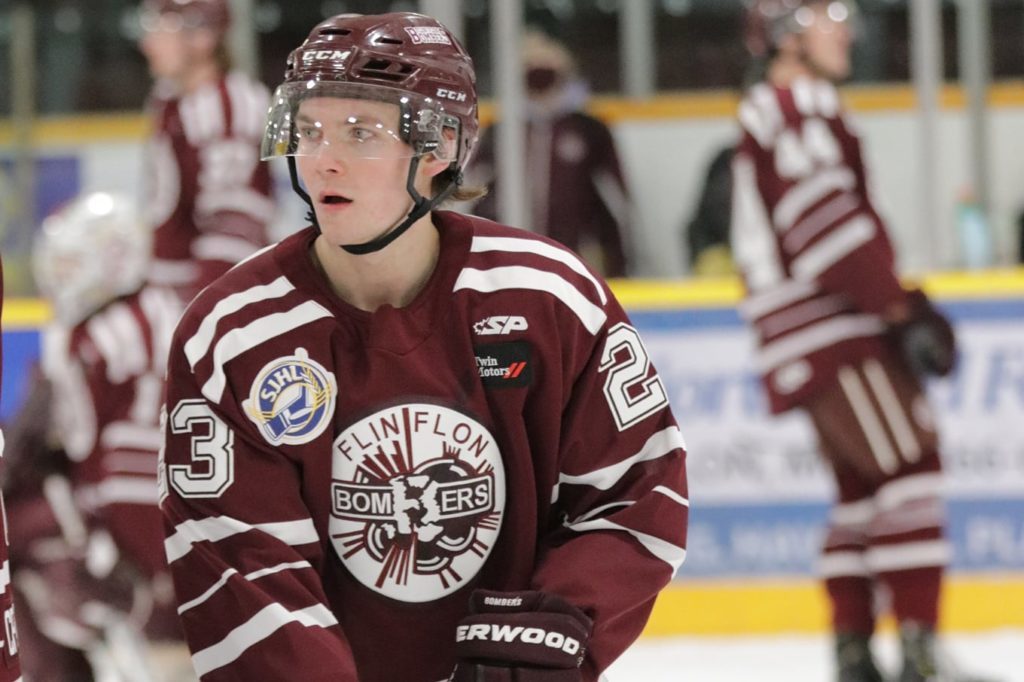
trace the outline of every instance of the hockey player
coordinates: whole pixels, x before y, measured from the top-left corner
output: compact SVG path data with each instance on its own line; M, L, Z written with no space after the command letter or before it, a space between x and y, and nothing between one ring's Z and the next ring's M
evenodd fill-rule
M149 103L153 132L147 151L147 220L154 231L154 259L147 279L153 284L175 287L187 300L223 272L267 243L268 223L274 216L269 166L260 163L258 153L269 97L266 87L239 71L231 70L225 39L230 17L228 0L145 0L141 15L143 33L140 45L156 81Z
M742 311L760 342L756 360L773 413L801 408L812 422L839 489L821 559L821 569L831 602L840 682L878 682L883 679L871 655L870 642L875 625L875 589L884 587L900 629L903 659L899 682L936 682L962 679L937 669L934 644L943 569L951 555L944 533L942 470L936 433L922 384L924 375L949 373L954 363L952 328L919 290L905 290L898 279L892 242L870 196L860 141L847 124L835 85L849 75L855 4L837 0L758 0L750 6L748 44L755 55L763 57L764 78L748 90L738 112L743 135L733 163L732 246L747 289Z
M25 671L36 679L70 678L69 665L78 679L88 671L97 678L142 681L181 678L152 676L144 670L150 655L139 633L145 628L161 661L161 674L172 672L174 649L189 671L162 545L161 518L157 503L157 450L160 440L159 418L168 345L183 305L173 290L141 287L150 257L150 236L128 200L105 193L92 193L76 198L44 221L32 256L37 283L54 310L54 323L44 330L42 366L48 400L29 402L46 431L52 423L53 446L44 438L19 438L21 451L12 454L29 475L19 473L18 502L11 514L18 552L14 575L16 587L30 607L33 629L56 644L53 658L28 657L38 668ZM64 655L61 648L81 651L82 656Z
M473 195L459 184L478 132L473 62L449 31L427 15L338 15L319 24L289 58L284 82L273 97L263 155L286 155L314 224L233 269L194 300L175 333L170 359L163 471L166 547L193 662L203 680L282 680L372 682L500 679L592 682L641 632L656 597L683 561L688 512L684 446L664 390L640 339L605 284L568 251L546 238L437 208L444 197Z
M15 682L21 679L18 636L11 585L6 515L2 493L0 495L0 567L0 617L2 617L2 628L0 632L0 682ZM3 292L3 273L2 262L0 262L0 310L2 310ZM0 430L0 457L2 457L4 445L3 432ZM2 344L0 344L0 361L2 361Z

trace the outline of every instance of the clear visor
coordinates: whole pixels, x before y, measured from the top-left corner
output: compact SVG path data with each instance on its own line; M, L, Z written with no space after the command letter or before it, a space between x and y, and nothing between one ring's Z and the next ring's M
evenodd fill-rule
M398 159L432 153L444 160L455 160L457 119L447 114L439 101L397 89L359 84L312 80L299 83L286 83L278 87L273 98L261 147L261 158L265 160L281 156L318 156L326 154L353 159Z

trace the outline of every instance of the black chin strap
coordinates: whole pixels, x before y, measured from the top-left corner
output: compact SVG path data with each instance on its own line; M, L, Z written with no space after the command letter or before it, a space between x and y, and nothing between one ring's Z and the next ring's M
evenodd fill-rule
M420 158L414 155L411 159L407 179L406 188L414 203L412 209L402 221L375 238L359 244L338 245L347 252L356 255L364 255L382 250L403 234L415 223L448 197L461 183L461 173L453 166L443 172L449 177L449 181L443 190L430 199L422 196L415 187L415 178ZM310 196L301 186L293 156L288 156L288 162L293 190L311 207L306 219L319 230L320 228Z

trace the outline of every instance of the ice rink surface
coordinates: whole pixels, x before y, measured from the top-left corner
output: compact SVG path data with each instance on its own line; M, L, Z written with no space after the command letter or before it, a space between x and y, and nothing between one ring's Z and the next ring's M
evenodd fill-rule
M831 640L825 636L781 635L768 637L694 637L642 639L621 657L606 673L608 682L832 682ZM942 646L947 658L965 672L991 677L994 682L1024 682L1024 630L1000 630L986 633L948 634L942 638ZM897 668L898 646L894 635L882 633L876 639L875 649L880 665L891 674Z

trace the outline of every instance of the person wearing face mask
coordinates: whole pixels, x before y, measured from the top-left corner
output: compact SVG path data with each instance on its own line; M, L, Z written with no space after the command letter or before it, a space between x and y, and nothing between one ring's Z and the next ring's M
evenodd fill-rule
M527 100L527 132L526 161L530 203L528 228L552 238L580 254L606 277L624 277L630 271L630 233L634 226L630 197L612 134L606 124L584 111L589 92L577 73L574 60L564 45L542 32L530 29L523 37L523 63ZM482 135L479 152L469 174L474 181L490 185L490 191L472 210L478 215L496 220L501 183L495 158L495 130L493 126Z
M756 0L749 8L747 46L760 63L760 78L747 90L738 111L743 135L733 158L732 249L747 292L740 310L757 337L756 363L773 414L799 409L809 417L836 484L837 498L832 509L819 567L830 600L838 682L881 682L884 678L872 654L871 641L877 620L876 604L886 601L898 624L903 656L897 682L962 682L973 679L949 669L935 650L942 578L952 550L945 536L943 476L937 432L923 386L927 376L949 374L955 363L953 327L919 289L905 289L898 276L893 243L871 197L860 141L848 124L835 84L848 77L858 9L853 0Z

